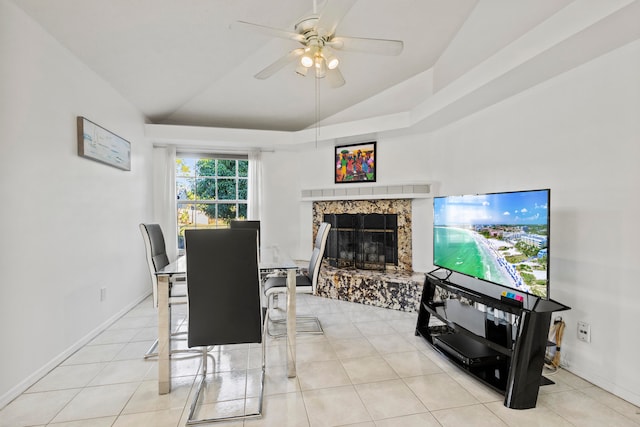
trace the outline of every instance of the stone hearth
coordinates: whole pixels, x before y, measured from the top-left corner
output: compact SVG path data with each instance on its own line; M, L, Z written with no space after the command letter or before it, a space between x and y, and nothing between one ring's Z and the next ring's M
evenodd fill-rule
M399 272L381 272L368 270L340 269L330 266L324 262L318 278L317 295L325 297L403 311L414 312L418 310L425 278L425 273Z

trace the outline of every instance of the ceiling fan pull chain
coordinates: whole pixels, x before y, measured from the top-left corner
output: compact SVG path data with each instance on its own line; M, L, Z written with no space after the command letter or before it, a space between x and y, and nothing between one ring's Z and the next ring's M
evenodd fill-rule
M315 147L317 150L319 136L320 132L320 126L319 122L320 114L320 94L319 79L315 78L315 98L316 103L315 108L315 113L316 117L315 118L316 122L315 143Z

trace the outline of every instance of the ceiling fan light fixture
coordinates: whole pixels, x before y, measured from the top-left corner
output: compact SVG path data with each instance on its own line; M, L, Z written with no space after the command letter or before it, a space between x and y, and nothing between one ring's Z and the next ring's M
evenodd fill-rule
M323 55L328 69L332 70L338 67L339 63L339 62L338 58L330 53L327 53Z
M325 78L327 69L325 59L321 54L318 55L316 55L314 63L315 64L315 68L316 78Z
M301 64L299 64L296 68L296 72L298 76L304 77L306 76L308 71L308 67L306 67Z
M307 55L309 54L305 53L301 58L300 63L303 67L309 68L313 66L314 62L313 57Z
M355 3L358 0L321 0L324 4L322 12L318 13L316 4L318 0L313 0L313 14L303 17L294 27L294 32L290 31L242 21L236 21L234 27L256 30L268 35L295 41L303 46L296 48L257 73L254 77L264 80L289 64L294 63L297 74L302 76L308 74L309 68L314 67L313 74L316 78L322 78L326 76L333 88L340 87L346 83L339 68L340 61L333 53L334 49L342 56L341 50L395 56L402 54L404 43L400 40L336 36L336 27Z
M315 61L315 57L317 56L319 52L319 48L317 46L313 45L311 46L307 47L306 46L305 51L300 60L300 62L304 67L309 68L313 66Z

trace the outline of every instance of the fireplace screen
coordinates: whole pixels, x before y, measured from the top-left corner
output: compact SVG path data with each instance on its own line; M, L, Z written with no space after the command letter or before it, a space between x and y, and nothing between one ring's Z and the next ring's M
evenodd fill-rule
M325 214L323 221L332 224L325 251L325 258L332 266L340 268L354 268L372 270L385 270L387 264L398 265L397 224L397 214Z

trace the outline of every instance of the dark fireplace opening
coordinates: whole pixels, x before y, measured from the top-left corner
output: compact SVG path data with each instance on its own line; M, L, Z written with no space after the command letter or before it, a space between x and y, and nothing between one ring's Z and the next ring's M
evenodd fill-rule
M397 214L324 214L323 221L332 225L328 238L325 251L325 258L331 266L342 268L352 268L385 271L387 264L398 265L398 224Z

